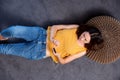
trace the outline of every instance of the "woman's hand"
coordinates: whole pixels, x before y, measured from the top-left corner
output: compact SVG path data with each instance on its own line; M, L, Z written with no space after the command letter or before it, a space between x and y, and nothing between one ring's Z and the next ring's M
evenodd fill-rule
M61 43L59 41L54 39L55 38L51 38L50 41L56 46L57 46Z

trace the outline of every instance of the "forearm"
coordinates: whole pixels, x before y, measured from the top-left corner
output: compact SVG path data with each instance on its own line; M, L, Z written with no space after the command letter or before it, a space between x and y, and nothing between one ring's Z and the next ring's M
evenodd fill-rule
M57 54L58 59L61 64L65 64L70 62L83 56L86 54L86 51L73 55L69 56L63 59L64 58L62 58L58 55Z
M79 25L74 24L72 25L53 25L51 28L51 34L50 32L51 39L53 39L57 31L63 29L70 29L79 27Z
M70 29L79 27L79 25L75 24L71 24L73 25L53 25L53 27L55 27L57 31L63 29Z
M65 61L65 59L64 59L59 56L57 56L57 57L59 61L59 63L63 64L67 63Z

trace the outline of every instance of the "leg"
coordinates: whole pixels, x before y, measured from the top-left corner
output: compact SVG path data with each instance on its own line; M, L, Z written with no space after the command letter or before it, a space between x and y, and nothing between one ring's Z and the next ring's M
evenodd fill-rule
M45 53L45 49L46 51L45 47L42 47L44 46L37 44L39 43L30 42L29 43L25 43L11 44L0 44L0 54L4 54L11 55L20 56L28 59L37 60L44 58L44 57L46 54Z
M13 37L18 38L22 38L28 41L36 40L39 36L40 29L41 30L45 30L42 28L38 27L34 27L20 26L12 26L6 29L1 32L1 35L6 38L12 38Z

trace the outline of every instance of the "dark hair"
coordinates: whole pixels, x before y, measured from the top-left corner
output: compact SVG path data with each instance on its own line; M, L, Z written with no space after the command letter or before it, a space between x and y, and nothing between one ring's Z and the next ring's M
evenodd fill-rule
M78 25L80 26L78 27L76 32L77 36L78 39L82 33L86 31L89 32L89 33L91 37L91 39L89 43L85 44L85 47L89 50L97 50L102 48L103 46L103 44L104 40L103 40L101 32L97 29L99 28L95 28L97 27L87 25L81 24L82 25Z

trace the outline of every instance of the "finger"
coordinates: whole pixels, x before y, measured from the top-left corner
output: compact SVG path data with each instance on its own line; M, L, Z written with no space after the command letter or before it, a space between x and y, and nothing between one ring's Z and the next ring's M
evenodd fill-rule
M57 47L59 45L59 41L55 40L54 39L54 43Z
M56 45L58 46L60 44L59 41L56 41Z
M54 39L52 38L49 39L51 40L49 41L54 42Z
M56 46L56 40L53 40L53 42Z

